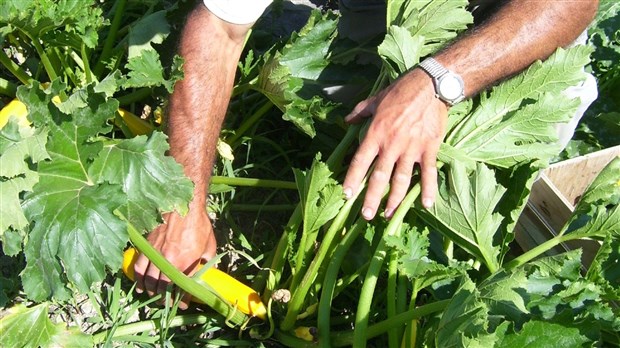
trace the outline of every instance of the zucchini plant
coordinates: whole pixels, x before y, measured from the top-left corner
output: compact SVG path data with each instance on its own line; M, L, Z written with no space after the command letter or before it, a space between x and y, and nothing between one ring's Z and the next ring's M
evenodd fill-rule
M314 11L303 28L256 58L254 50L247 50L231 100L231 111L245 103L255 105L237 128L223 131L221 150L259 147L249 136L275 109L298 129L299 144L262 140L290 172L291 153L308 156L311 164L293 169L289 181L214 176L211 193L247 185L299 191L289 217L267 251L246 242L261 270L240 272L265 303L265 320L253 319L211 288L178 272L140 236L158 223L161 211L185 210L193 188L178 165L166 155L166 137L159 131L131 138L117 123L117 110L156 88L172 87L175 68L164 79L155 42L125 52L119 43L132 42L131 33L144 31L165 19L167 12L152 11L124 27L123 10L132 3L118 0L109 7L83 6L81 1L27 3L25 7L37 15L22 16L18 0L0 4L3 49L0 61L15 78L1 83L5 95L26 105L28 125L12 117L0 131L1 239L5 255L26 255L22 281L26 296L40 305L14 307L2 320L1 342L44 345L64 339L69 344L107 344L130 336L143 344L167 343L146 338L148 330L163 331L163 326L203 325L215 316L224 320L215 324L224 338L232 326L235 338L258 345L274 340L285 346L361 346L416 347L476 346L515 347L534 342L542 346L620 345L618 257L620 253L620 160L611 161L587 190L561 233L530 251L520 253L513 242L516 222L527 201L534 179L559 154L553 124L568 121L578 105L561 92L582 80L593 48L585 46L557 50L551 57L450 110L448 130L439 154L439 190L436 204L427 211L419 201L420 188L417 172L407 196L389 221L380 216L369 222L359 216L363 189L345 202L341 184L349 157L368 125L346 126L341 119L350 106L321 97L322 87L364 80L369 87L358 98L373 95L463 32L473 21L465 0L387 1L387 29L382 41L355 45L338 36L338 14L328 11ZM63 302L78 293L85 293L121 266L122 251L130 241L179 286L214 311L174 315L122 325L115 323L90 333L56 325L47 319L50 299ZM546 253L563 242L584 239L596 240L602 244L589 269L582 269L580 249L552 256ZM38 338L19 331L22 318L51 334ZM361 67L354 62L359 54L374 55L380 65ZM222 171L230 175L239 161L230 153L222 159ZM24 66L17 66L14 50L23 50L30 59ZM85 26L78 26L77 15L97 18ZM67 14L63 20L50 21L45 14ZM60 28L73 27L63 42ZM94 28L107 28L102 42ZM164 40L166 29L158 28L157 40Z

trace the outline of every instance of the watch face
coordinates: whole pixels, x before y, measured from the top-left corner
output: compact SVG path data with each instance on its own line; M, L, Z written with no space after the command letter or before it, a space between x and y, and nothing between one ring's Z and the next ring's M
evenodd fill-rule
M458 98L463 92L463 86L461 81L455 76L451 74L447 74L441 79L438 87L439 91L438 91L440 95L449 100L453 100Z

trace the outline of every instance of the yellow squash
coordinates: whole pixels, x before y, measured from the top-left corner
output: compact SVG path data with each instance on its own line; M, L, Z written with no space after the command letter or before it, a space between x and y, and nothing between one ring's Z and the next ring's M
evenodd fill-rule
M118 110L119 114L127 126L128 129L135 135L147 135L152 133L155 129L153 125L134 114L124 109L120 108Z
M204 272L200 278L222 298L245 314L265 319L267 312L266 308L262 302L258 293L251 288L218 269L211 267ZM125 251L124 256L122 269L125 275L131 280L135 280L134 265L139 255L135 248L130 248ZM196 299L196 302L201 302Z
M28 111L27 110L26 105L17 99L13 99L12 101L8 103L5 107L0 110L0 129L3 128L11 117L17 117L20 126L29 126L30 124L27 118Z

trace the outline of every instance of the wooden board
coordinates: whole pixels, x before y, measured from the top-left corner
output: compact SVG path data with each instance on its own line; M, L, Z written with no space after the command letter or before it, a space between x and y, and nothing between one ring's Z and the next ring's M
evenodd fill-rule
M572 159L556 163L547 168L544 173L566 200L574 207L578 201L581 195L587 188L602 169L614 158L620 156L620 145L606 149Z
M555 236L567 222L582 194L606 165L616 157L620 156L620 146L617 146L554 164L541 173L540 178L532 185L532 191L526 206L517 223L515 230L515 239L522 249L526 251ZM585 267L589 266L599 247L598 241L573 241L554 248L548 255L552 255L564 251L577 248L583 248L583 263Z

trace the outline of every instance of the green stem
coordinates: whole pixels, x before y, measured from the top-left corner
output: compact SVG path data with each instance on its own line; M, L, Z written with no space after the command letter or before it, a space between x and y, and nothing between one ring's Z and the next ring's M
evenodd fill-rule
M367 224L364 220L358 220L352 227L352 228L343 238L336 248L325 273L321 295L319 303L317 325L319 335L319 339L322 347L329 347L330 334L331 306L334 296L335 286L338 279L338 275L343 259L358 236Z
M515 258L504 265L504 269L511 270L522 265L539 256L556 246L564 242L571 240L579 239L584 236L577 234L567 234L565 235L558 235L551 239L546 241L539 245Z
M332 221L331 225L325 234L315 257L310 264L301 281L298 287L294 289L291 288L292 296L288 305L288 309L285 317L281 324L281 330L287 331L293 328L298 314L300 312L309 290L317 276L323 262L328 253L332 247L332 242L337 234L342 231L344 223L348 217L352 207L361 192L361 189L350 199L344 204L336 216Z
M365 275L367 270L370 263L370 260L363 264L356 270L352 273L341 277L337 283L334 293L334 298L336 297L343 291L352 283L357 279L362 277L362 275Z
M263 292L263 301L268 301L270 298L273 291L279 285L288 250L289 243L288 239L290 235L297 232L302 222L302 218L301 205L298 204L288 221L274 253L270 266L268 270L260 273L253 285L254 290L263 288L263 283L265 283L265 277L267 277L267 283Z
M237 186L256 187L267 188L290 189L294 190L298 188L295 182L275 180L252 178L226 177L228 176L212 176L210 182L212 184L220 184L232 186Z
M88 84L92 83L93 79L92 73L90 67L88 59L87 48L85 44L86 43L82 43L81 48L81 53L82 59L84 66L84 70L86 81L87 85Z
M407 300L408 284L411 283L407 276L403 274L399 273L398 277L396 306L397 310L396 313L402 313L406 311L408 302ZM397 337L403 338L406 326L397 327ZM415 303L415 298L411 301L411 305Z
M74 86L79 86L79 79L75 75L74 70L74 66L70 65L68 61L69 58L72 58L74 62L77 55L73 50L67 56L66 54L61 56L58 52L58 48L53 49L57 58L61 63L60 63L62 67L62 71L67 78L72 82ZM80 68L83 69L83 62ZM81 63L81 57L80 60Z
M117 327L112 333L113 337L117 337L142 333L160 329L159 320L145 320L133 323L132 323ZM210 316L205 314L191 314L187 315L178 315L173 318L167 323L169 327L177 327L189 325L198 325L207 323L210 319ZM105 342L111 330L107 330L101 331L93 335L93 344L99 344Z
M451 300L442 300L421 306L387 319L372 325L370 325L364 333L364 341L380 335L384 333L394 326L401 326L406 323L443 310L446 308L450 301ZM331 342L333 346L350 346L354 344L354 336L357 331L336 332L331 335Z
M397 299L397 295L396 291L397 287L398 269L397 271L398 261L398 253L395 249L390 251L388 266L388 273L387 296L387 317L394 317L397 313L396 303ZM388 332L388 346L394 348L398 348L399 344L398 327L393 327Z
M273 103L269 100L268 100L257 110L238 127L235 132L230 138L226 139L228 144L234 144L239 138L245 134L245 132L260 120L273 106Z
M95 76L100 77L103 72L105 66L105 62L109 57L114 45L116 38L121 22L127 0L117 0L115 5L116 5L114 16L111 23L107 37L97 64L95 67L94 72Z
M32 78L17 64L10 59L4 51L4 50L0 49L0 63L19 80L22 84L27 85L32 81Z
M418 320L414 319L407 323L406 324L406 328L405 332L403 336L403 342L402 346L407 347L415 347L415 343L417 340L417 328ZM418 294L419 289L418 282L417 278L413 283L413 287L411 295L411 300L409 304L409 310L414 310L416 307L416 301Z
M371 262L364 282L361 291L356 314L353 347L362 347L366 345L366 337L365 332L368 326L370 308L378 276L380 270L387 252L387 246L384 238L381 238ZM384 232L384 236L394 236L398 235L404 217L420 194L420 183L416 183L402 201L389 223Z
M231 322L236 325L241 325L249 319L245 314L228 305L209 289L180 271L155 249L151 245L119 211L114 211L122 219L127 221L127 230L131 241L138 250L142 253L177 286L203 302L226 318L227 322Z
M1 78L0 79L0 94L5 96L14 97L15 97L17 88L16 84L8 80Z
M55 80L58 76L51 62L44 49L38 41L34 38L29 37L32 43L40 57L41 61L50 80L51 81Z
M287 224L281 237L275 252L268 272L275 272L275 277L269 281L263 293L263 298L268 299L272 291L278 286L283 267L286 260L286 255L288 251L288 240L291 233L296 233L301 225L303 220L301 203L300 202L291 216ZM326 163L332 172L336 173L340 167L343 159L352 143L357 137L360 127L359 125L352 125L348 130L346 134L327 160ZM268 276L265 272L261 272L258 277L258 281L253 284L254 289L261 289L266 276Z
M367 344L367 337L366 333L368 326L370 309L376 285L381 267L387 253L387 246L384 238L381 238L373 256L366 275L359 298L357 307L353 340L353 347L365 347Z

